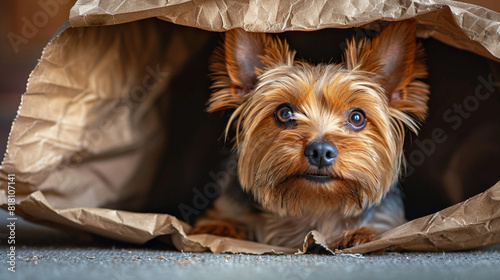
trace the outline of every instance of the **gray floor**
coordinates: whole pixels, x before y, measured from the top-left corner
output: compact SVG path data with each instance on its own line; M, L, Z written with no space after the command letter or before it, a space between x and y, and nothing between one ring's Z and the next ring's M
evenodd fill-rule
M442 253L391 253L379 256L371 255L338 255L263 256L232 254L190 253L178 252L160 242L152 242L142 246L121 243L84 234L70 234L20 221L16 229L16 273L8 271L8 250L5 227L2 225L0 252L0 279L185 279L374 279L500 279L500 247L464 252ZM6 221L5 212L1 212L0 219Z

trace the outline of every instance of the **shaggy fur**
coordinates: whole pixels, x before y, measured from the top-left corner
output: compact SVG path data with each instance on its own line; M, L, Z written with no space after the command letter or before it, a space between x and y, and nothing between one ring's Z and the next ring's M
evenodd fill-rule
M313 65L294 59L295 53L287 43L269 35L234 30L227 32L224 47L216 52L211 66L214 92L209 102L209 112L234 109L225 133L235 126L236 131L235 148L238 159L238 182L229 185L217 200L214 209L208 211L196 224L192 234L209 233L257 241L281 246L300 247L307 232L318 229L333 248L342 248L370 241L378 234L404 222L403 205L396 185L403 161L402 151L405 127L416 133L418 126L426 117L429 86L418 80L426 77L426 69L422 61L423 52L415 40L416 22L401 22L391 24L372 40L349 41L343 63ZM305 146L314 141L333 143L338 153L332 165L323 168L312 165L305 155ZM367 120L361 128L351 125L350 114L354 111L361 111ZM283 106L290 109L293 115L288 123L278 121L276 115ZM310 176L328 179L323 181L309 180Z

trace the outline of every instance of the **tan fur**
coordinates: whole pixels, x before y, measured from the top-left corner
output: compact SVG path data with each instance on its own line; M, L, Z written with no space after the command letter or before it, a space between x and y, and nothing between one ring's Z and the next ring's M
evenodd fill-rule
M209 111L235 109L227 128L227 132L233 124L236 129L235 147L238 151L238 177L242 190L251 195L262 210L259 214L230 215L237 224L247 224L248 238L272 244L296 246L307 231L320 228L331 244L353 244L348 240L337 240L341 235L367 242L371 235L363 229L361 234L341 234L360 227L358 216L367 209L380 203L397 180L403 159L402 150L405 126L417 133L419 123L425 119L427 110L428 88L420 79L426 77L426 69L421 60L424 53L414 40L415 22L404 22L391 25L371 41L349 42L342 64L314 65L294 60L295 52L290 50L287 43L263 34L250 34L240 30L227 32L225 46L216 53L212 67L215 91L209 103ZM334 143L339 153L333 165L322 169L310 165L304 154L305 146L313 140ZM293 106L296 126L292 128L279 128L274 117L275 111L282 103ZM367 125L360 130L355 130L347 124L348 113L354 108L361 108L366 115ZM311 182L303 178L304 174L328 175L336 179L326 183ZM219 203L219 213L209 218L213 221L229 215L224 212L239 206L230 206ZM393 220L385 222L393 227L402 221L400 213L395 213ZM253 51L258 60L249 57ZM232 199L224 196L218 200Z

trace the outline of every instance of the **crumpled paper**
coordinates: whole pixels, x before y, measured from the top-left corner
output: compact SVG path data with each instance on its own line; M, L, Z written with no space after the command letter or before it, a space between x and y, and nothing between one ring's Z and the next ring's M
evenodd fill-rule
M274 32L367 26L376 21L394 21L412 18L417 19L419 37L431 37L458 48L470 51L500 62L500 14L477 6L453 1L436 0L398 1L325 1L292 3L287 1L132 1L77 1L71 12L68 26L58 32L45 48L39 63L31 75L9 138L7 153L0 168L0 205L7 210L9 203L8 188L9 174L15 174L16 213L32 221L78 229L118 240L140 244L155 238L170 242L180 250L189 251L238 252L258 254L269 253L303 253L312 247L324 247L320 233L312 232L305 236L303 248L285 248L207 235L189 235L190 226L168 214L140 213L113 209L141 210L148 204L147 196L158 170L164 143L177 135L167 135L162 125L162 112L168 109L168 95L177 94L172 89L177 73L203 45L207 35L190 28L177 29L155 19L142 20L154 17L177 24L213 31L220 31L241 27L249 31ZM427 251L471 249L500 243L500 182L486 192L432 215L413 220L380 236L377 240L338 252L343 253L366 253L382 249ZM167 102L158 102L166 97Z
M225 31L233 28L240 27L248 31L261 32L275 32L307 30L317 30L325 28L341 28L362 26L377 20L393 21L414 18L427 27L425 36L431 36L447 44L479 54L495 60L500 56L499 34L500 24L500 14L479 6L448 0L420 0L406 1L396 0L356 1L352 0L292 1L223 1L213 0L200 3L193 1L108 1L91 0L77 2L71 11L70 22L73 27L111 25L154 17L181 25L195 27L211 31Z
M136 213L109 209L80 207L59 209L53 208L40 191L36 191L23 200L17 207L22 210L21 215L31 220L53 223L122 241L141 244L157 237L161 237L173 245L179 250L197 252L209 250L215 253L226 252L260 254L294 253L298 254L305 253L310 248L316 245L322 246L327 251L322 241L322 237L317 231L310 232L305 238L303 248L286 248L229 238L211 236L206 234L194 235L187 235L191 229L189 225L167 214ZM343 250L335 253L367 253L381 250L400 251L450 251L477 248L500 243L500 182L488 190L465 201L431 215L416 219L383 234L374 241ZM7 204L5 193L0 193L0 204Z

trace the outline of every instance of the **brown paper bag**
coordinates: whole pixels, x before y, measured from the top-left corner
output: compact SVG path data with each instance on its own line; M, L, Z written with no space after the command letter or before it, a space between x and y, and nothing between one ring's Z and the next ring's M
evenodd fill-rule
M199 128L178 128L179 122L189 115L199 122L196 112L204 109L190 101L192 90L198 82L207 90L209 82L185 80L188 73L199 70L218 39L218 35L207 31L222 31L238 27L251 31L274 32L356 27L360 26L373 27L382 22L415 18L418 23L418 36L431 37L454 47L478 54L494 61L500 61L500 15L487 9L459 2L440 0L414 2L391 0L377 6L378 1L335 1L291 4L283 1L226 1L205 1L201 4L194 1L145 2L139 1L78 1L72 9L68 25L61 29L45 48L39 63L30 76L27 88L9 137L8 149L0 170L0 206L32 221L69 227L128 242L143 243L156 237L170 242L180 250L195 251L261 253L304 253L312 246L323 245L322 236L314 231L305 236L303 248L283 248L250 242L206 235L189 235L190 226L168 214L139 213L129 211L154 211L157 204L174 204L173 209L196 196L201 190L178 190L185 180L196 183L190 171L197 170L216 178L190 157L186 164L185 154L165 151L168 143L210 149L202 132L211 131L211 136L218 137L223 129ZM382 235L375 241L344 250L345 253L366 253L384 248L392 250L462 250L500 243L500 182L486 192L432 215L414 220ZM169 175L176 178L170 186L158 186L162 181L162 170L170 170ZM183 98L189 106L178 106L177 98Z

